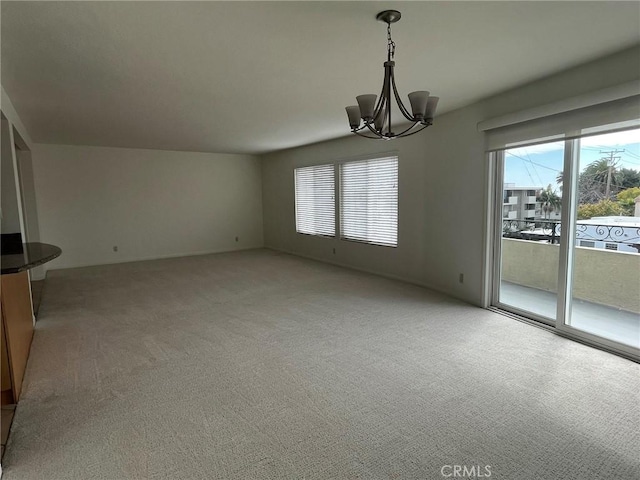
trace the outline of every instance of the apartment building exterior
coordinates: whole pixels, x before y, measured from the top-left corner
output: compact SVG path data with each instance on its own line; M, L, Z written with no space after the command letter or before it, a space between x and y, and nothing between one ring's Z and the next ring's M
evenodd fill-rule
M505 183L503 191L503 219L514 220L535 220L537 211L539 216L541 212L540 204L536 201L537 192L543 187L531 187L517 186L514 184Z
M541 203L537 199L538 194L544 188L540 186L517 186L512 183L505 183L503 190L503 219L508 220L537 220L541 219L552 220L560 220L560 215L559 211L543 212Z

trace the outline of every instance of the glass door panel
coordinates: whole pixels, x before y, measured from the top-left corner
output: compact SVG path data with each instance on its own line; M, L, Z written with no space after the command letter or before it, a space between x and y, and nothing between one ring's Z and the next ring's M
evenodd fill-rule
M504 151L503 161L498 163L501 169L502 189L502 204L500 213L501 241L498 267L497 301L501 307L531 314L550 323L555 322L558 302L558 283L562 185L562 173L564 157L564 142L555 142L515 148Z
M582 138L579 142L579 163L576 199L577 211L575 217L575 244L573 248L573 264L568 273L572 275L571 306L565 323L573 328L601 337L638 348L640 344L640 203L635 203L635 199L640 196L640 130L627 131Z

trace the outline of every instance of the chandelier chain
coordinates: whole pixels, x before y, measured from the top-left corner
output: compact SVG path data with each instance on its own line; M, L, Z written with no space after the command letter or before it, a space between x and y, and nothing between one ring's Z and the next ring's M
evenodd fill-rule
M391 25L392 24L388 23L387 32L388 46L388 50L389 58L390 60L394 58L396 45L391 36Z

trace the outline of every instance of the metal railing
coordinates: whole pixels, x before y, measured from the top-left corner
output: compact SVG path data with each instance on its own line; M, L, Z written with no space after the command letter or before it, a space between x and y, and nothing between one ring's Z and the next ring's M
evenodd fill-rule
M560 220L546 220L538 219L534 220L502 219L502 233L503 238L512 238L536 241L545 241L551 244L558 244L561 236L561 225ZM578 222L576 226L576 239L597 242L611 242L625 245L640 253L640 227L610 224L590 224Z
M554 220L530 220L508 219L503 219L502 234L503 238L511 238L538 241L546 241L552 244L559 244L560 234L560 221Z

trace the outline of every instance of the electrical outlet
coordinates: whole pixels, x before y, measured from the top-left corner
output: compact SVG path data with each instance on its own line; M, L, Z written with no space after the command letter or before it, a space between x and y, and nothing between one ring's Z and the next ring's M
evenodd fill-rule
M113 246L113 252L118 252L118 246Z
M464 282L464 275L465 274L461 273L459 275L459 283L463 284Z

